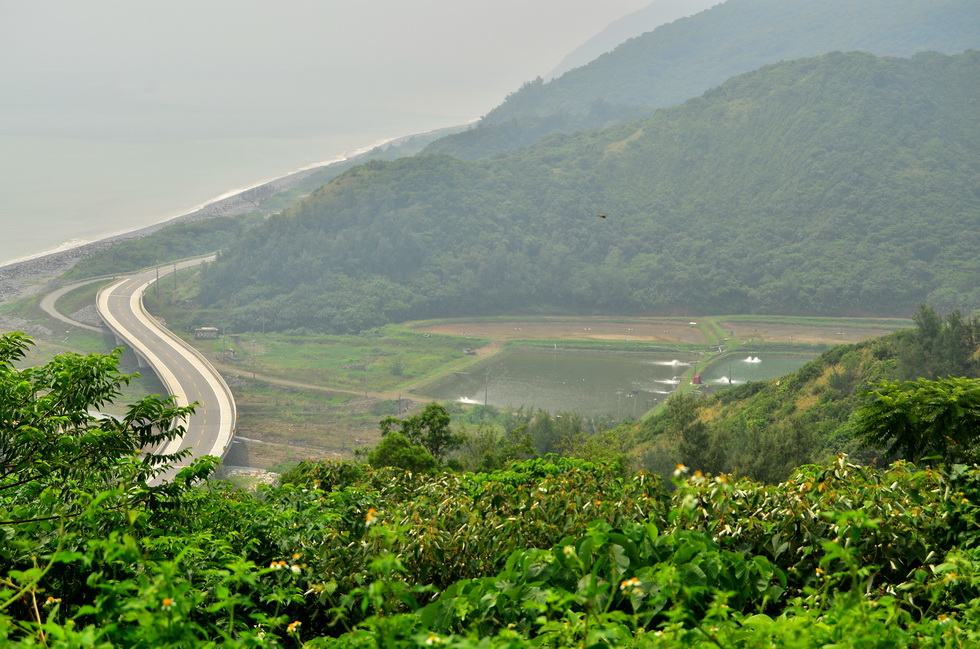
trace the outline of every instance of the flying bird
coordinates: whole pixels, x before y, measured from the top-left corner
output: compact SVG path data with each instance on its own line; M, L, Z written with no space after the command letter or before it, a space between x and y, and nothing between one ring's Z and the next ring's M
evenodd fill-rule
M604 214L598 214L597 216L604 219L608 217Z

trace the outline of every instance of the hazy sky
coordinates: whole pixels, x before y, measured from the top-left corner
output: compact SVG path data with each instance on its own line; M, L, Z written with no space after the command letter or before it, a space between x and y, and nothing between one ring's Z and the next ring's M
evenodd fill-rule
M451 121L481 116L525 81L546 73L568 53L616 19L649 4L650 0L169 0L165 1L116 0L0 0L0 115L4 116L3 132L66 128L107 127L103 120L112 113L119 133L145 129L150 133L189 127L233 130L271 127L276 118L300 120L314 129L317 109L336 118L348 113L391 108L403 113L425 114Z

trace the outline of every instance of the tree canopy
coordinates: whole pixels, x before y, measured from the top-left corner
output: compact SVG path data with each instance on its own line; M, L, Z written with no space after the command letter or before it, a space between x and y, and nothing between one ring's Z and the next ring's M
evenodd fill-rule
M441 463L446 458L447 454L459 448L463 441L462 436L451 429L451 417L445 407L435 402L426 405L420 413L411 415L401 419L389 416L381 420L380 425L382 436L386 438L392 435L396 431L408 441L424 448L432 457Z
M887 381L873 385L863 391L862 396L867 400L855 413L857 431L868 443L887 448L888 455L896 455L916 463L927 457L939 457L945 462L977 462L977 443L980 438L980 380L950 377L937 380L922 379L903 382Z
M413 444L404 434L394 431L389 431L375 447L368 452L367 459L370 465L377 468L386 467L396 467L415 473L428 473L434 471L438 466L438 462L428 450L420 444Z
M70 518L82 511L95 493L119 487L124 491L114 497L114 508L128 508L143 503L159 503L175 497L192 478L208 474L214 462L204 461L185 471L177 482L152 486L152 479L163 472L169 464L187 456L188 451L167 455L151 451L184 433L180 420L193 411L193 406L175 407L172 398L149 396L131 405L122 419L100 413L99 408L119 396L121 387L133 377L117 372L120 350L108 355L61 354L42 366L19 368L14 364L24 358L32 342L23 334L14 332L0 335L0 516L0 526Z

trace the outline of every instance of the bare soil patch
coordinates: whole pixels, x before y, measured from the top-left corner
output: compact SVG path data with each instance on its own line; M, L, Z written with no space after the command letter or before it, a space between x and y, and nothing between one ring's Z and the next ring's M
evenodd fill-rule
M434 333L470 336L494 340L547 339L668 342L679 343L707 343L705 336L696 326L662 321L641 321L621 322L595 321L585 318L551 321L524 321L520 320L485 322L472 321L418 326L417 330Z
M849 327L845 324L837 325L821 325L774 323L760 320L755 321L722 322L718 324L733 337L745 340L752 339L769 342L830 344L856 343L868 339L885 335L900 327L871 326Z

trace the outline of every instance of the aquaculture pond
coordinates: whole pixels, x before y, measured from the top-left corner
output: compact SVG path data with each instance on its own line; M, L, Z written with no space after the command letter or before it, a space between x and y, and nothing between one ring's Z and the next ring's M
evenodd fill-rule
M798 369L815 356L787 356L760 354L746 354L742 356L728 358L711 364L702 374L702 382L706 385L712 387L723 387L729 385L737 385L752 381L758 381L770 379L788 374Z
M671 394L680 384L681 376L703 357L690 353L606 352L559 349L551 350L519 349L504 352L473 371L455 374L423 391L423 395L445 401L486 404L508 408L539 408L553 413L570 412L619 420L638 417ZM702 378L711 387L740 383L771 378L794 371L806 362L808 358L753 356L751 361L746 359L735 358L710 367Z
M536 350L517 350L504 352L472 372L457 374L431 387L425 395L442 400L516 408L520 406L538 408L551 412L572 412L593 416L607 416L621 419L640 415L672 392L680 382L680 376L696 360L697 356L680 354L622 353L556 349L552 351Z

